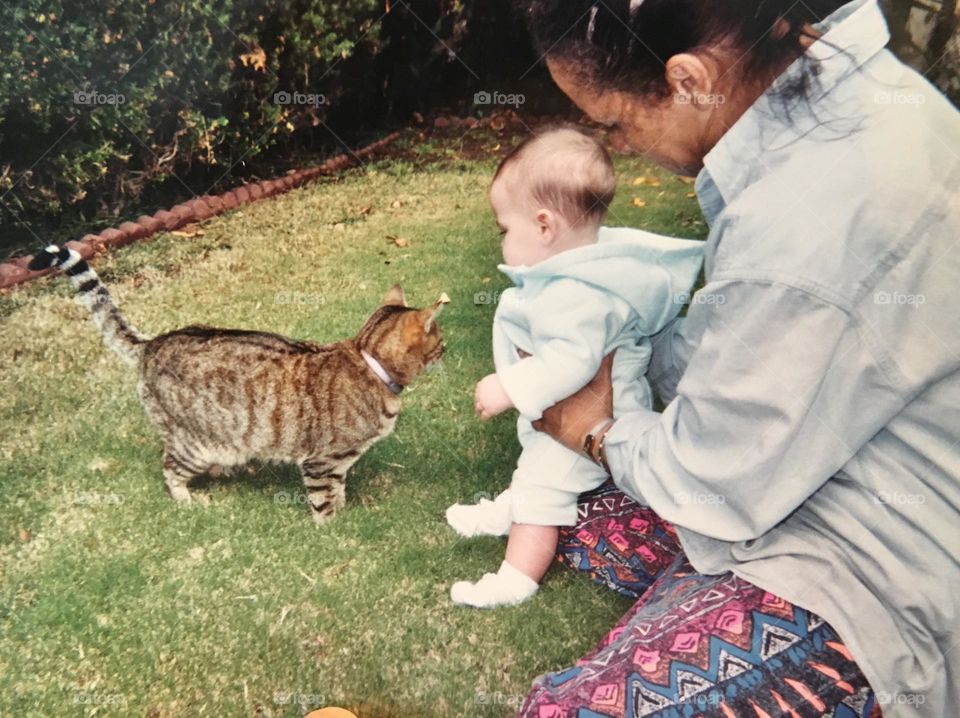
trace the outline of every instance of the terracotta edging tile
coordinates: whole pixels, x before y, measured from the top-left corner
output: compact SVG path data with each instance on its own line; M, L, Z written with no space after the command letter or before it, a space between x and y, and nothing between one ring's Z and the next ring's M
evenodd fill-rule
M355 164L357 160L375 153L399 137L400 132L393 132L380 140L349 154L338 155L315 167L292 170L283 176L240 186L216 196L204 195L174 206L168 210L159 210L153 216L143 215L134 222L124 222L118 227L107 228L96 234L86 234L79 240L67 241L66 246L76 251L86 260L109 247L122 247L161 232L174 230L188 223L208 219L251 202L282 194L322 176L328 175ZM48 274L51 270L32 272L26 268L33 256L24 256L0 263L0 291Z

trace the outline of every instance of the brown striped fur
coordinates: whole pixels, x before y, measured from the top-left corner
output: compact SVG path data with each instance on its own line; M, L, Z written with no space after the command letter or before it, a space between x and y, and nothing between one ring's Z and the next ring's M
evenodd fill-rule
M344 505L346 472L372 444L392 432L401 401L369 367L360 353L364 350L377 359L395 381L406 386L429 364L439 360L444 346L435 318L441 304L420 311L407 308L397 285L353 339L325 345L298 341L267 333L194 326L164 334L146 342L140 363L139 393L149 416L165 441L164 474L168 490L174 499L189 501L189 480L218 467L241 465L253 459L293 463L300 466L314 520L321 522L331 517Z
M169 493L177 501L190 501L189 483L194 477L254 460L293 463L301 469L313 518L319 523L331 518L344 504L346 472L373 443L391 434L402 402L364 359L362 351L375 358L393 381L402 386L412 382L428 365L440 360L445 346L435 319L445 298L425 310L408 309L401 287L394 286L354 338L323 345L263 332L192 326L147 339L127 323L97 275L75 251L51 245L36 256L31 268L38 269L54 266L67 272L82 304L88 307L108 346L139 371L138 392L148 415L164 442L163 471Z

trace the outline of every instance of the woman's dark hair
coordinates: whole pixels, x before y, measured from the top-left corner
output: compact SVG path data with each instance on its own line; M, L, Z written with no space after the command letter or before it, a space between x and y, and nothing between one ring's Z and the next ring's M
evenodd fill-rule
M807 25L819 22L850 0L565 0L528 0L527 20L539 54L566 62L586 81L599 90L620 90L663 98L670 94L664 75L664 65L671 56L725 43L744 55L738 63L738 74L745 80L772 79L783 64L803 55L801 41ZM791 99L806 95L809 78L805 72L801 85L782 89Z

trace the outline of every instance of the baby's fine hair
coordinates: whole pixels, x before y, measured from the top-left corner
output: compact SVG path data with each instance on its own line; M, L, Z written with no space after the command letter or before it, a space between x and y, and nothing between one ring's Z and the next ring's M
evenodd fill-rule
M591 223L600 224L605 218L616 189L615 171L609 154L600 142L578 129L567 127L561 127L542 131L526 139L509 153L501 162L492 181L501 179L509 183L512 191L525 194L535 205L556 211L573 226Z

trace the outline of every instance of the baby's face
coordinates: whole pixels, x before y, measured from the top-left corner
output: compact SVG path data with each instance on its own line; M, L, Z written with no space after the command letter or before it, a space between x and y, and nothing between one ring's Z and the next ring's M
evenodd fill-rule
M536 209L532 208L518 192L511 193L505 183L499 179L493 183L490 192L490 199L495 218L503 236L502 243L503 262L509 266L533 266L552 255L551 247L545 239L545 233L549 230L538 221Z

